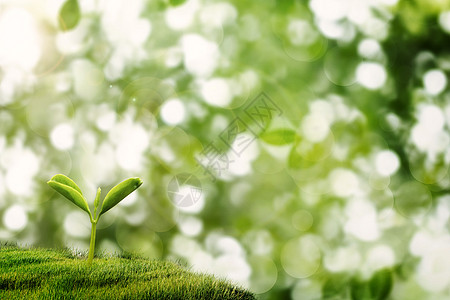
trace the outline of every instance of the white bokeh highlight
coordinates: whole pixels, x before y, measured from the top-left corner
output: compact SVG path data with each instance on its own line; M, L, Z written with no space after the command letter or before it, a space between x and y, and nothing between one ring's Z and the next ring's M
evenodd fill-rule
M359 184L359 179L353 171L346 169L341 168L337 168L330 172L328 179L330 183L331 189L334 194L339 197L348 197L353 195L358 192Z
M346 207L345 212L348 217L348 219L344 227L345 232L355 237L360 240L365 242L374 241L378 239L380 235L380 230L377 221L377 214L376 210L374 206L371 202L364 200L354 200L350 201Z
M177 125L181 123L185 120L186 115L186 111L185 107L183 103L180 99L175 98L165 101L161 108L161 117L164 122L169 125Z
M314 14L320 18L330 21L336 21L341 19L346 16L349 4L346 0L310 0L309 5Z
M106 0L100 1L99 9L102 11L101 23L107 38L114 44L120 46L136 48L140 47L145 42L152 31L152 27L149 19L140 17L141 14L145 7L144 2L137 0Z
M374 90L379 89L384 86L387 78L386 70L381 64L372 62L363 62L358 65L356 72L356 77L359 84L370 90Z
M441 108L433 104L426 104L417 106L417 123L411 128L411 141L417 148L419 150L427 154L430 160L434 161L439 154L444 152L450 144L450 138L448 134L444 129L445 123L445 118L444 113Z
M358 45L358 54L362 57L366 58L367 59L374 59L378 57L382 52L382 51L381 47L378 41L374 39L363 39Z
M233 23L236 19L237 15L237 10L232 4L224 2L220 2L207 5L203 4L199 17L200 21L206 26L222 27L222 26Z
M375 161L375 168L378 174L384 176L390 176L394 174L399 169L400 165L400 161L397 154L390 150L383 150L376 154Z
M225 107L230 104L233 96L228 83L226 79L220 78L213 78L202 83L201 84L201 94L204 100L209 104L215 106L221 107Z
M5 227L12 231L19 231L23 229L24 229L28 222L28 218L27 214L25 210L22 206L18 205L13 205L11 206L5 210L3 217L3 223Z
M301 131L304 137L309 141L315 143L323 141L328 135L330 131L329 126L329 121L322 114L318 113L314 113L308 115L303 118L301 125Z
M432 70L430 70L425 73L423 77L423 81L424 87L427 92L432 95L437 95L444 91L447 85L447 78L445 74L440 70L436 69Z
M370 249L367 254L366 263L369 272L372 273L378 270L391 267L395 264L396 260L394 251L390 246L383 244L378 244Z
M15 67L23 70L24 71L30 71L35 67L39 60L42 52L40 43L41 43L37 29L37 25L35 20L31 13L21 8L17 8L13 7L5 10L0 10L0 66Z
M346 247L340 247L334 250L335 251L330 251L325 254L324 261L324 267L328 270L335 273L341 272L345 272L357 270L361 266L362 258L358 248L354 246L348 246Z
M179 31L184 30L191 26L193 22L197 12L200 7L199 0L190 0L180 5L175 7L171 7L166 11L165 16L165 21L169 28Z
M411 242L410 247L413 254L421 258L417 271L416 278L419 285L426 290L432 292L441 292L449 288L450 288L450 261L448 258L448 251L450 251L450 235L434 236L429 233L417 232Z
M72 126L68 123L62 123L54 127L50 134L50 140L52 144L56 149L61 150L68 150L72 148L74 144L75 139L74 134L74 130Z
M202 36L197 34L184 34L181 39L180 42L183 54L185 67L188 72L195 76L202 77L206 77L210 76L217 66L219 57L219 50L217 44L208 40Z
M35 186L34 183L34 177L40 169L40 160L37 154L31 150L24 147L21 141L17 140L12 146L6 148L3 152L0 158L0 164L6 171L4 180L8 191L17 196L29 196L33 195Z
M203 222L199 218L192 216L180 216L179 223L178 221L178 226L181 232L186 236L193 237L197 236L202 232L203 228Z
M438 20L441 27L446 33L450 33L450 11L444 11L440 13Z
M115 46L104 69L105 76L110 80L117 80L122 74L126 65L137 63L146 58L147 54L143 47L145 43L148 39L152 31L152 25L149 19L140 16L145 8L145 2L138 0L101 0L98 4L98 9L101 13L101 21L102 29L110 43Z
M144 154L150 144L151 134L140 124L134 123L128 115L125 119L116 124L110 134L110 139L116 147L115 152L115 156L117 163L122 169L130 171L137 171L143 168L145 158Z
M99 129L105 132L107 132L111 130L115 124L117 117L117 116L115 112L108 109L104 108L101 113L98 117L96 121L96 124Z

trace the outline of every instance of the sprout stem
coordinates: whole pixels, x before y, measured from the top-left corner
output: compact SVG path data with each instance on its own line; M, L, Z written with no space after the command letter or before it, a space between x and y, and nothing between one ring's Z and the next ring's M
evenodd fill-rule
M97 221L91 221L92 226L91 233L90 245L88 257L87 263L90 264L88 265L92 264L93 259L94 255L95 246L96 230Z

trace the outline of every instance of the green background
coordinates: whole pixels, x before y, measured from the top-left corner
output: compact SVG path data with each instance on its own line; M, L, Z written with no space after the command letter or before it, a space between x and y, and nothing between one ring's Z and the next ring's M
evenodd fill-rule
M0 240L27 245L88 249L90 225L88 216L45 185L54 174L63 173L77 181L91 205L98 185L105 193L123 178L139 176L145 184L100 220L97 229L97 251L137 252L146 257L180 259L196 270L226 277L258 294L261 299L447 299L450 295L450 236L449 232L450 96L447 82L450 69L450 0L407 0L352 1L348 0L274 1L70 1L0 1Z

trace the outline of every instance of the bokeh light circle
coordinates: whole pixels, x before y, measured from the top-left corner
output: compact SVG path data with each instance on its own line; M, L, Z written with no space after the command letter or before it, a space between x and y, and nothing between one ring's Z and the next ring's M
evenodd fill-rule
M313 224L314 220L314 219L311 213L306 210L297 210L299 211L294 212L291 219L293 227L298 230L301 231L306 231L310 229Z
M356 72L356 78L359 84L360 84L366 88L372 90L381 89L379 88L383 87L387 79L387 74L385 68L381 64L372 62L363 62L358 65Z
M375 167L377 172L382 176L387 177L393 175L399 169L400 165L400 161L398 155L394 152L390 150L385 150L378 152L375 158Z
M434 184L441 181L446 177L448 173L449 165L445 163L442 159L437 160L434 162L430 162L427 154L414 150L409 152L408 158L409 166L409 170L414 179L422 183L427 184Z
M75 138L74 137L74 130L72 126L68 123L61 123L63 124L59 124L53 128L50 134L50 139L53 146L59 150L68 150L72 148L73 147Z
M252 272L250 276L250 290L257 294L261 294L266 292L270 290L275 284L277 280L278 276L278 270L276 265L270 256L253 255L248 258L248 261L252 268Z
M227 107L231 103L233 96L229 83L223 78L213 78L206 81L201 84L201 94L204 100L209 104L213 106L223 107Z
M331 82L337 85L342 86L347 86L351 85L355 83L357 79L355 75L357 66L360 64L360 60L356 54L351 53L344 49L339 48L335 48L328 51L325 56L324 63L324 70L327 77Z
M308 279L300 279L291 290L291 299L294 300L314 300L323 299L322 294L322 287L320 283L314 280Z
M377 173L371 173L369 177L369 181L368 182L371 188L377 190L382 190L386 189L389 185L391 181L390 177L387 177L381 176Z
M3 223L5 227L12 231L19 231L23 230L26 226L28 222L28 217L27 213L23 207L19 205L13 205L8 208L5 211L3 215Z
M447 84L447 78L445 74L445 73L440 70L434 69L435 70L430 70L424 74L423 78L423 82L425 90L430 94L433 95L437 95L441 93L446 88Z
M292 239L285 244L281 252L281 263L286 273L295 278L306 278L311 276L317 272L321 264L321 259L322 255L320 249L311 237L306 236Z
M399 188L394 191L394 195L395 207L399 213L405 217L410 218L420 214L421 215L427 213L431 207L432 203L432 196L428 188L424 185L418 182L414 181L410 181L402 184Z
M186 113L185 107L181 100L176 98L173 98L168 100L164 102L161 108L160 114L165 123L169 125L177 125L184 121Z

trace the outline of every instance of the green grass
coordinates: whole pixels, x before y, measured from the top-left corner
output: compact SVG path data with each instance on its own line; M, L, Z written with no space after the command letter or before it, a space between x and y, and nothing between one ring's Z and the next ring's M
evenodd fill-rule
M120 257L102 257L94 259L91 266L87 265L85 258L80 258L68 250L42 249L38 248L24 249L13 246L0 246L0 299L255 299L252 293L243 289L239 288L224 280L217 279L210 275L200 274L191 272L177 263L166 261L145 259L134 256L128 258Z

